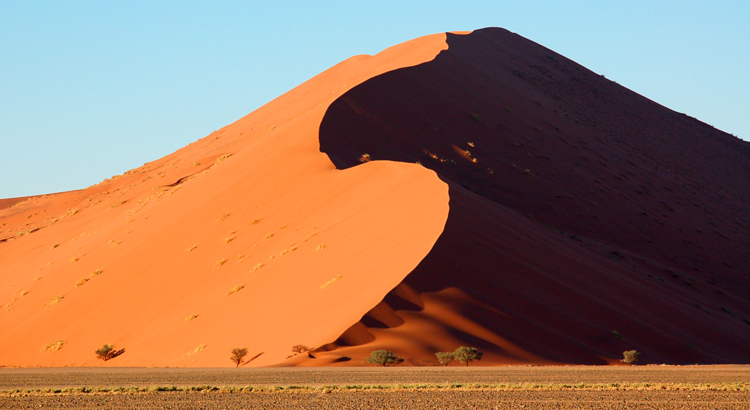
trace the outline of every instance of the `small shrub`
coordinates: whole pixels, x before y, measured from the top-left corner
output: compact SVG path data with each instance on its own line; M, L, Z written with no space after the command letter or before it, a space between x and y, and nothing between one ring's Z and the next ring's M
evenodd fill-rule
M628 364L633 364L637 361L641 354L641 353L635 350L630 350L628 351L624 351L623 353L623 357L622 362Z
M124 353L125 349L116 350L113 345L105 344L103 347L95 351L96 357L106 362L107 361L116 357Z
M231 352L230 360L236 364L236 367L240 367L238 366L243 363L243 360L247 354L248 353L247 348L234 348Z
M461 346L453 352L453 358L458 361L466 363L468 367L470 362L476 360L480 360L483 356L483 352L478 351L478 349L471 347Z
M397 357L392 351L386 350L378 350L372 352L366 360L368 363L379 364L385 366L391 363L398 363L403 362L404 359Z
M621 334L617 330L613 330L609 333L614 337L618 339L623 340L623 338Z
M448 366L448 365L454 358L453 353L451 352L437 352L436 355L439 363L445 365L443 366Z

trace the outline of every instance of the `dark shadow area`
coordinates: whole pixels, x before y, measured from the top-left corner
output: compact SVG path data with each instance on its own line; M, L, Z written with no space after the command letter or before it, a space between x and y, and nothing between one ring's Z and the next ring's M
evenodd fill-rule
M750 317L750 270L730 267L750 267L750 144L655 103L539 45L502 29L483 29L468 35L447 35L448 48L430 62L385 73L356 86L330 105L320 127L320 148L340 170L356 166L365 153L370 159L417 163L436 172L449 187L451 210L443 233L429 254L403 282L418 295L458 287L477 303L451 306L473 321L544 359L562 362L600 364L603 357L621 357L622 350L636 348L652 361L674 363L750 363L750 328L741 319ZM366 328L393 328L369 313L344 343L367 343ZM420 311L424 306L397 296L396 288L385 299L394 310ZM615 328L623 332L626 342L606 335ZM721 313L717 306L725 306L733 315ZM679 274L679 282L665 272Z

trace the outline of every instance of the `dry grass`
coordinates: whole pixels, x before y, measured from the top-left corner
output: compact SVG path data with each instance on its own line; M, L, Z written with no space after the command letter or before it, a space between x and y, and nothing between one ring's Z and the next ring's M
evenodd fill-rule
M194 245L190 247L186 249L185 248L185 253L188 253L197 248L197 245Z
M322 289L323 289L329 286L338 280L342 278L342 275L338 275L336 276L319 287Z
M206 345L201 344L191 351L186 354L186 356L190 356L195 354L205 349L206 347Z
M317 246L314 250L315 251L319 251L325 249L325 246L321 244Z
M274 233L270 233L266 235L265 238L265 239L269 239L273 237L274 235Z
M458 383L392 384L290 385L283 386L271 385L237 386L160 386L138 387L71 387L59 389L35 389L0 391L0 396L5 397L104 394L129 394L165 392L207 393L211 392L228 394L249 393L333 393L379 391L397 392L464 391L589 391L668 391L695 392L750 392L750 383L737 383L626 383L593 383L564 384L556 383L510 383L506 384ZM204 349L206 345L200 345L186 355L192 355Z
M193 320L197 318L199 316L196 314L191 314L189 317L185 318L185 321L188 322Z
M76 287L79 287L83 285L91 279L87 278L89 277L81 279L78 283L77 281Z
M215 222L221 222L228 218L231 214L229 213L225 213Z
M217 266L221 266L225 264L225 263L229 260L225 258L225 259L218 260L216 263Z
M260 263L258 264L254 267L252 272L255 272L264 266L266 265L264 263Z
M50 307L56 304L64 298L63 296L58 295L53 299L45 304L46 307Z
M41 350L46 352L48 351L52 352L60 350L66 342L65 340L55 340L57 341L48 344L44 346L45 347Z
M238 292L244 288L244 285L238 285L233 288L229 290L226 294L226 296L229 296L233 294Z

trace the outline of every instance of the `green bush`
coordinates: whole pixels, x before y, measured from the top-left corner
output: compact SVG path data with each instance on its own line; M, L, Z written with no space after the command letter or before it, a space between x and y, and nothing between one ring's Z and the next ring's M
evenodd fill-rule
M368 363L379 364L386 366L386 364L403 362L403 360L397 356L391 351L387 350L378 350L372 352L366 360Z
M112 345L106 344L103 347L95 351L96 357L104 361L107 361L116 357L124 353L125 349L116 350Z
M480 360L483 356L483 352L478 351L476 348L472 347L461 346L453 352L453 358L461 362L465 362L467 367L470 362L476 360Z
M636 362L637 362L638 358L640 357L641 353L635 350L630 350L628 351L624 351L623 354L623 358L621 361L627 364L632 364Z
M451 352L437 352L436 355L439 363L445 365L443 366L448 366L448 365L454 358L453 353Z

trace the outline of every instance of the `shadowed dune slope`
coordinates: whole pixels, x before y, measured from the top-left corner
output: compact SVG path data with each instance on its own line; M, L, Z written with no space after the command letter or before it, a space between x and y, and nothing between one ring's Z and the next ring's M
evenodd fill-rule
M252 367L285 362L293 345L321 346L334 340L372 308L422 261L442 232L448 213L448 187L433 171L410 163L381 161L344 171L338 170L319 149L318 127L329 104L355 85L383 72L428 61L445 48L445 33L412 40L372 56L356 56L329 69L240 120L168 156L79 191L0 201L0 366L231 366L230 349L247 346ZM94 351L108 342L125 353L105 363L95 358Z
M381 74L353 88L331 104L320 126L320 147L340 169L356 169L364 159L417 163L436 172L449 186L450 211L444 232L424 260L371 311L319 354L363 358L373 349L388 348L415 364L434 361L434 351L451 351L460 345L473 345L485 351L484 363L617 363L623 350L638 349L644 362L691 363L750 363L750 144L689 117L665 108L537 44L502 29L482 29L467 35L447 35L448 48L430 62Z

